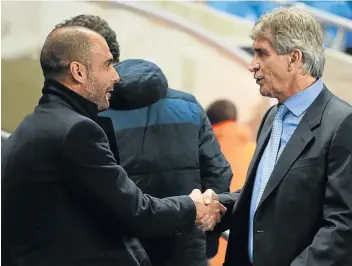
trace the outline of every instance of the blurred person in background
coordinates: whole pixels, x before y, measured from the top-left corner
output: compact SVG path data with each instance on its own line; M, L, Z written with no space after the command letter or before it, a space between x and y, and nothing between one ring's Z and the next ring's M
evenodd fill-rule
M251 33L254 55L249 67L258 85L261 95L277 99L279 104L271 107L264 116L258 133L256 150L250 165L246 181L240 193L232 193L220 195L221 202L228 207L228 211L216 229L221 231L230 229L227 251L224 266L242 265L269 266L352 266L352 106L335 96L323 83L322 77L325 63L322 28L318 21L310 14L296 8L282 7L264 15L256 22ZM208 198L219 199L214 193L204 197Z
M226 158L229 162L236 177L231 180L230 191L236 191L242 188L250 161L253 155L255 148L255 142L251 140L251 135L250 128L238 122L237 108L231 101L223 99L224 100L218 100L210 104L206 111L208 117L221 147L221 149ZM213 232L209 232L206 234L207 238L207 251L208 265L211 265L211 259L215 257L217 253L219 245L219 234Z
M236 173L236 178L232 179L230 189L230 191L235 191L242 188L250 161L253 155L255 148L255 144L251 138L252 134L250 128L247 126L238 122L237 108L230 100L218 100L209 105L206 112L221 147L221 149L226 158L229 162L234 173Z
M47 37L40 54L40 61L45 80L41 98L33 113L26 117L8 139L2 145L1 163L2 229L1 257L2 265L15 266L69 266L73 265L108 266L117 265L132 266L151 265L146 253L136 237L158 237L177 235L193 230L196 222L204 230L211 229L219 218L219 210L226 211L218 202L209 207L205 206L201 190L195 190L188 196L159 199L143 194L131 180L116 159L117 150L113 127L110 119L98 117L97 113L109 107L109 96L119 78L112 64L114 59L104 38L97 33L86 28L73 26L63 26L55 29ZM157 156L155 160L161 160L162 156Z
M220 151L220 147L205 113L193 95L168 88L168 81L161 69L153 63L143 60L126 60L115 66L116 71L120 74L121 80L115 88L111 98L111 108L100 115L112 118L118 145L118 156L121 164L129 176L143 192L159 198L181 195L196 188L203 190L212 189L220 193L228 191L232 175L230 166ZM154 266L164 265L203 266L207 265L205 250L205 237L203 232L195 227L191 233L170 237L141 239L142 244ZM86 27L99 33L105 38L115 61L119 62L120 51L115 32L109 26L107 22L98 16L86 15L79 15L58 25L74 25Z
M206 114L193 95L169 88L167 80L161 69L152 62L138 59L128 59L114 66L121 77L121 82L116 85L111 100L111 108L101 114L112 119L119 148L119 154L121 163L129 176L143 192L159 198L181 195L196 188L203 190L210 189L224 192L229 191L229 187L232 176L231 168L222 153ZM183 265L188 266L207 265L206 255L205 234L195 227L193 231L187 234L166 238L150 238L140 239L154 265Z

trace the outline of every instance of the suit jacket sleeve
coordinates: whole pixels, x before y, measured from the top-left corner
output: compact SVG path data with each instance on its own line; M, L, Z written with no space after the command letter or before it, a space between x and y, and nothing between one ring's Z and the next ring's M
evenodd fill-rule
M220 223L218 223L214 229L214 232L218 232L220 233L230 229L232 220L232 215L234 206L240 194L241 190L237 190L239 191L228 193L223 193L218 195L221 203L222 204L227 208L227 212L226 213L222 218Z
M116 226L123 225L125 230L136 236L147 237L169 236L175 233L177 234L181 232L190 230L194 226L195 222L196 212L195 205L189 196L172 197L164 199L159 199L143 194L137 187L128 177L122 167L116 164L114 157L110 150L107 138L104 132L98 125L91 121L87 120L78 123L73 126L66 135L63 145L63 154L66 169L66 185L80 197L82 204L89 201L93 212L95 207L111 214L111 216L116 219Z
M227 209L227 211L223 218L222 216L221 222L214 228L214 231L219 232L223 232L231 228L232 216L234 206L240 195L241 191L242 190L237 190L236 192L219 194L220 201ZM257 137L257 142L264 125L267 120L268 116L272 116L275 112L271 112L275 106L273 106L268 109L264 115L259 127Z
M228 162L221 151L220 147L208 118L202 107L199 105L200 110L201 108L201 124L199 136L199 155L200 169L202 181L202 190L213 189L216 193L229 192L230 183L232 178L232 171L230 166Z
M352 129L352 114L348 114L340 123L334 134L328 154L327 177L324 208L323 212L324 218L324 222L322 226L315 236L312 243L291 263L291 266L325 266L342 265L352 255L352 143L351 139ZM304 217L299 218L304 220Z

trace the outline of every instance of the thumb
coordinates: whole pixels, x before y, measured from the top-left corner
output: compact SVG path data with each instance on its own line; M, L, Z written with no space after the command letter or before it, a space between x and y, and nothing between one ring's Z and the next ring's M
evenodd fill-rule
M201 195L202 194L200 190L198 189L193 189L193 192L192 190L191 195L196 195L200 194Z
M219 204L219 209L221 214L225 214L227 212L227 208L221 204Z
M210 205L214 197L214 193L216 195L214 191L210 189L206 190L203 194L203 198L204 202L206 205Z

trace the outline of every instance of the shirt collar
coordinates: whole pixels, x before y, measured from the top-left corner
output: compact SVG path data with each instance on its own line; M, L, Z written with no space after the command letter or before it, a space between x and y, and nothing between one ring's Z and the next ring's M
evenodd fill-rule
M310 86L302 91L292 96L285 101L284 100L284 104L290 111L292 113L297 117L300 117L308 108L314 101L318 96L323 89L323 83L320 77L318 80Z

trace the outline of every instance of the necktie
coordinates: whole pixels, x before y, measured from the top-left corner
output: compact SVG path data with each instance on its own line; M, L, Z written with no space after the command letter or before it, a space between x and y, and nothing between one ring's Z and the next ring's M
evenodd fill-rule
M283 118L289 110L285 105L280 105L278 109L273 122L273 126L270 138L268 145L268 152L266 152L264 159L263 172L262 179L261 177L260 187L257 200L256 206L257 208L260 201L266 186L271 175L277 160L277 156L278 154L283 127Z

